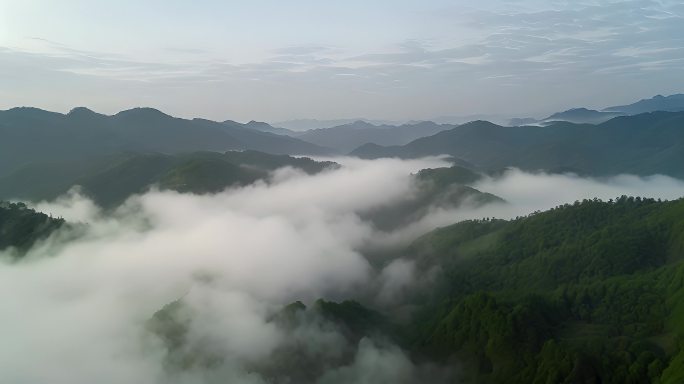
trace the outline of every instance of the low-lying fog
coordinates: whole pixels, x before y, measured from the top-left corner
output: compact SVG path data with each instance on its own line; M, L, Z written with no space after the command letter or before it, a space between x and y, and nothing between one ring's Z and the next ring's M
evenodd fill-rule
M308 304L317 298L354 299L355 293L375 287L378 302L386 301L396 287L411 283L411 266L396 261L381 271L374 271L360 250L370 247L401 247L426 231L465 219L487 217L509 218L585 198L611 198L627 195L672 199L684 196L684 182L663 176L643 178L628 176L591 180L571 175L532 174L514 170L497 179L485 179L472 187L500 196L508 202L479 208L437 209L415 223L391 233L381 233L360 218L359 213L404 199L415 191L410 174L422 168L448 166L442 158L414 160L375 160L337 159L344 167L312 176L289 169L278 170L269 182L203 196L154 191L132 198L113 214L106 215L76 191L55 201L35 204L37 210L63 217L69 221L87 223L78 234L60 233L33 248L21 262L13 263L3 254L0 265L0 327L3 336L0 351L0 381L10 383L192 383L217 382L260 383L264 379L248 366L270 357L273 351L288 340L282 331L267 319L282 306L299 299ZM163 306L182 297L191 310L187 345L206 346L228 358L216 367L170 373L165 368L163 343L145 330L145 322ZM317 379L323 383L407 383L424 377L424 367L415 366L398 347L371 340L363 340L351 364L329 370ZM336 335L329 329L313 326L300 332L301 341L321 350L323 358L335 349Z

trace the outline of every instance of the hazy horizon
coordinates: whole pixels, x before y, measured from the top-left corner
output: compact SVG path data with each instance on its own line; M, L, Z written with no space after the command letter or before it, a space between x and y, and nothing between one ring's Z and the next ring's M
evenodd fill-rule
M273 122L297 119L341 119L355 117L383 120L425 120L442 116L495 115L510 117L538 117L575 107L599 108L633 102L639 99L682 92L679 79L684 53L684 5L675 1L565 1L477 2L434 0L421 2L395 1L327 3L300 1L284 3L275 1L231 2L206 1L189 3L153 1L142 4L128 0L114 4L77 1L52 2L41 0L20 2L0 0L0 75L4 83L0 95L0 110L25 105L64 113L79 105L107 115L138 106L154 107L174 116L243 121L256 120Z

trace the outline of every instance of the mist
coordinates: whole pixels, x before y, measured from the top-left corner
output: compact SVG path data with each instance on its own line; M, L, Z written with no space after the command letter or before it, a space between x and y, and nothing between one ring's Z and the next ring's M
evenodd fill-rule
M388 306L401 302L404 292L416 283L412 263L398 258L377 268L364 250L381 247L402 247L427 231L463 220L486 217L510 218L586 198L608 199L626 195L671 199L684 196L684 182L664 176L639 177L626 175L597 179L510 170L499 178L486 178L472 187L502 197L507 203L479 206L467 201L455 208L434 207L423 217L395 231L380 231L360 215L376 207L389 206L415 195L417 187L411 174L421 169L448 166L442 157L413 160L382 159L378 160L336 159L343 167L311 176L287 167L275 172L269 180L211 195L195 195L155 190L133 197L110 215L102 211L76 189L55 201L35 203L34 208L77 223L31 248L21 262L11 262L9 255L0 253L0 313L4 334L0 357L0 370L3 381L14 383L208 383L219 382L260 383L268 380L256 368L297 339L308 355L324 361L338 359L336 348L352 351L353 359L314 378L320 383L441 381L451 379L455 373L414 363L408 355L389 341L364 338L356 345L349 345L334 326L321 319L308 319L289 331L270 320L284 305L300 300L308 305L320 298L339 300L370 297L370 304ZM164 342L145 327L157 311L179 299L184 303L183 317L188 329L184 349L223 357L220 364L177 371L168 369L168 352Z

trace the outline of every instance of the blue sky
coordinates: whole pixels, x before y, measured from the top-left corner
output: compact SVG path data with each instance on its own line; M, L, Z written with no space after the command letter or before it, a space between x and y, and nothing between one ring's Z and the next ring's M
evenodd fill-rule
M107 114L135 106L150 106L178 116L222 119L275 121L296 118L331 118L360 117L401 120L479 114L540 117L554 111L581 106L598 108L651 96L684 92L684 4L680 1L661 0L593 1L450 1L436 0L318 1L304 0L198 1L158 0L138 1L0 0L0 108L28 105L59 111L82 105Z

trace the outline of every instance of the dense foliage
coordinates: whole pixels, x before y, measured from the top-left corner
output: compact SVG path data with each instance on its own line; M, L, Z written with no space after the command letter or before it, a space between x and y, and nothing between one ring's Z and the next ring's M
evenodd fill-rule
M13 248L18 252L13 255L19 257L22 252L26 251L37 241L45 238L58 228L64 224L64 220L51 217L28 208L22 203L18 203L0 202L0 250L9 248Z
M372 223L378 229L387 231L397 229L418 221L436 209L452 209L465 206L472 207L477 207L492 203L506 203L503 199L495 195L478 190L469 186L482 178L481 174L460 166L454 166L447 168L423 169L412 177L414 188L411 194L399 201L386 204L362 213L362 217Z
M126 200L131 195L144 192L153 186L181 192L204 193L218 192L230 186L250 184L257 180L266 179L270 172L278 168L289 166L312 174L337 165L330 162L319 162L306 158L297 158L284 155L274 155L256 151L230 151L225 153L211 152L197 152L173 155L157 153L127 153L93 158L87 161L35 164L20 169L5 177L0 179L0 198L19 198L25 200L53 199L65 193L72 187L77 185L82 187L82 191L100 205L107 208L114 207Z
M614 201L585 200L511 221L489 220L464 222L428 234L413 245L409 252L423 270L438 266L443 270L442 278L410 327L410 348L443 359L455 355L466 362L467 374L475 382L528 383L639 383L650 382L677 383L684 378L684 232L684 201L662 202L647 199L622 197Z

